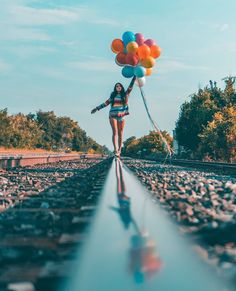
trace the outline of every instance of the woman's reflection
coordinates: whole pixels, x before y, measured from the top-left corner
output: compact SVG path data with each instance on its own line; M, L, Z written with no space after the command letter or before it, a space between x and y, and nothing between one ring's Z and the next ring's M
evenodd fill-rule
M122 165L120 160L116 158L115 163L116 168L117 188L117 195L118 203L119 207L111 207L111 209L112 209L118 213L121 220L126 230L127 229L128 229L132 220L131 214L130 211L130 197L129 197L125 194L126 192L125 186L122 169Z
M126 191L122 168L122 164L120 160L116 158L115 163L117 183L117 191L118 207L111 207L112 210L116 211L119 215L121 221L125 229L129 229L130 225L132 225L135 233L131 235L130 241L129 258L129 270L134 276L135 281L138 283L144 282L146 278L149 278L161 268L162 264L159 255L155 253L156 249L155 241L151 239L147 231L142 229L142 232L134 219L133 219L130 208L131 204L131 198L126 195Z

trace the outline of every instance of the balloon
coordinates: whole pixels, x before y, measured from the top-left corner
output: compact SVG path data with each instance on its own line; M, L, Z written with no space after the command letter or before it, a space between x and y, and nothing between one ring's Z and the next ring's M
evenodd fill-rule
M139 33L136 33L135 36L136 41L140 47L144 42L144 38L143 34Z
M146 81L145 77L141 77L143 78L137 78L135 81L136 85L139 87L143 87Z
M142 33L138 33L134 34L134 33L130 31L123 32L122 39L117 38L112 41L111 46L112 51L117 54L115 60L116 64L122 67L122 75L126 78L130 78L135 75L141 83L140 87L144 85L145 80L144 76L150 76L152 73L152 68L155 64L155 59L159 57L161 53L161 48L157 45L153 39L145 39Z
M125 46L130 42L135 41L135 36L133 32L127 31L124 33L123 33L122 37L123 43L124 41Z
M117 64L120 66L124 66L126 63L126 54L122 52L121 52L116 55L116 59L115 59Z
M126 47L128 53L135 53L138 49L138 44L134 41L132 41L128 43Z
M144 43L150 47L153 45L156 45L154 40L152 39L147 39Z
M151 75L152 71L152 68L146 68L146 71L145 76L147 76Z
M147 58L150 54L150 48L145 44L144 44L139 47L137 52L139 57L141 60Z
M155 59L152 57L150 56L142 60L141 61L141 65L146 68L151 68L153 67L155 63Z
M112 42L111 46L111 50L115 53L118 53L123 51L124 49L124 45L121 39L114 39Z
M141 66L138 66L134 68L134 73L136 77L140 78L145 76L146 70L145 68Z
M134 73L134 68L130 66L126 66L122 68L122 74L125 78L129 78L133 77Z
M160 47L156 45L152 45L150 48L151 51L150 54L153 58L158 58L160 56L161 52L161 48Z
M126 56L126 64L128 64L132 66L136 66L138 64L139 60L136 54L130 53L129 52Z

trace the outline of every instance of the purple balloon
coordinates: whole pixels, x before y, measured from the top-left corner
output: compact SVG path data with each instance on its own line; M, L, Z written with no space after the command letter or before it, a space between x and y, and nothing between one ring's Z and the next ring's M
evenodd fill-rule
M152 39L147 39L144 43L150 47L153 45L155 45L155 41Z
M136 41L140 47L144 42L144 38L143 34L139 33L136 33L135 36Z

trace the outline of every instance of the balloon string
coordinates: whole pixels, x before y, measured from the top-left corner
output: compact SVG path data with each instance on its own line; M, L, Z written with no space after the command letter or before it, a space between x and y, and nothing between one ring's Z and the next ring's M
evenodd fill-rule
M168 154L171 156L173 154L173 150L170 147L166 140L162 134L160 129L159 128L157 124L153 119L148 108L146 99L143 91L140 85L141 85L139 79L137 79L139 86L139 87L141 94L144 105L149 119L154 129L160 136L163 142L165 150L167 150Z

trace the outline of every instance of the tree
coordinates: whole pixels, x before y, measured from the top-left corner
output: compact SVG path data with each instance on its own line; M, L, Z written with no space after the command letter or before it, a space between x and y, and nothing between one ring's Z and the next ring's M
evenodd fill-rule
M192 95L190 102L185 102L181 107L179 118L176 124L176 135L179 145L183 146L187 149L189 149L193 151L196 150L200 142L199 134L200 134L209 121L211 121L214 114L217 110L217 103L214 98L215 92L207 87L203 90L199 89L198 93Z
M110 151L104 146L102 146L97 143L92 138L88 137L85 131L80 128L77 122L68 117L57 117L53 111L44 112L40 110L35 114L31 113L25 115L21 113L14 115L8 116L7 109L0 110L0 145L5 147L26 148L32 148L55 149L66 150L70 149L80 151L87 151L101 153L107 153Z
M220 112L215 113L212 121L207 124L200 136L201 141L201 145L198 150L199 154L203 159L206 155L212 159L217 160L236 161L236 106L232 107L226 107Z
M133 136L128 139L124 142L124 147L123 152L124 154L129 156L134 157L148 156L154 154L162 154L166 152L166 150L161 135L155 131L150 131L149 134L137 139ZM171 148L172 146L173 138L165 131L161 131L162 136L163 136Z
M223 91L219 88L217 86L216 82L210 81L210 87L206 86L203 90L201 89L196 93L192 95L190 101L184 103L181 107L180 114L176 124L176 135L179 145L183 146L185 150L191 150L192 156L196 158L208 156L215 159L223 159L228 160L233 158L234 146L230 140L236 140L235 130L233 125L234 119L234 114L236 103L236 93L233 85L234 85L235 78L229 77L225 79L226 86Z
M56 116L53 111L45 112L44 112L40 110L36 113L36 120L41 130L43 131L42 136L42 140L41 147L47 149L52 149L56 146L57 147L56 143L55 145L56 120L57 120Z
M0 146L9 146L9 141L10 123L10 119L7 112L7 108L0 110L0 133L1 131L0 138Z
M8 137L9 139L9 146L19 148L34 148L39 144L41 140L42 132L39 128L37 123L33 120L21 113L20 113L10 117L10 129Z

